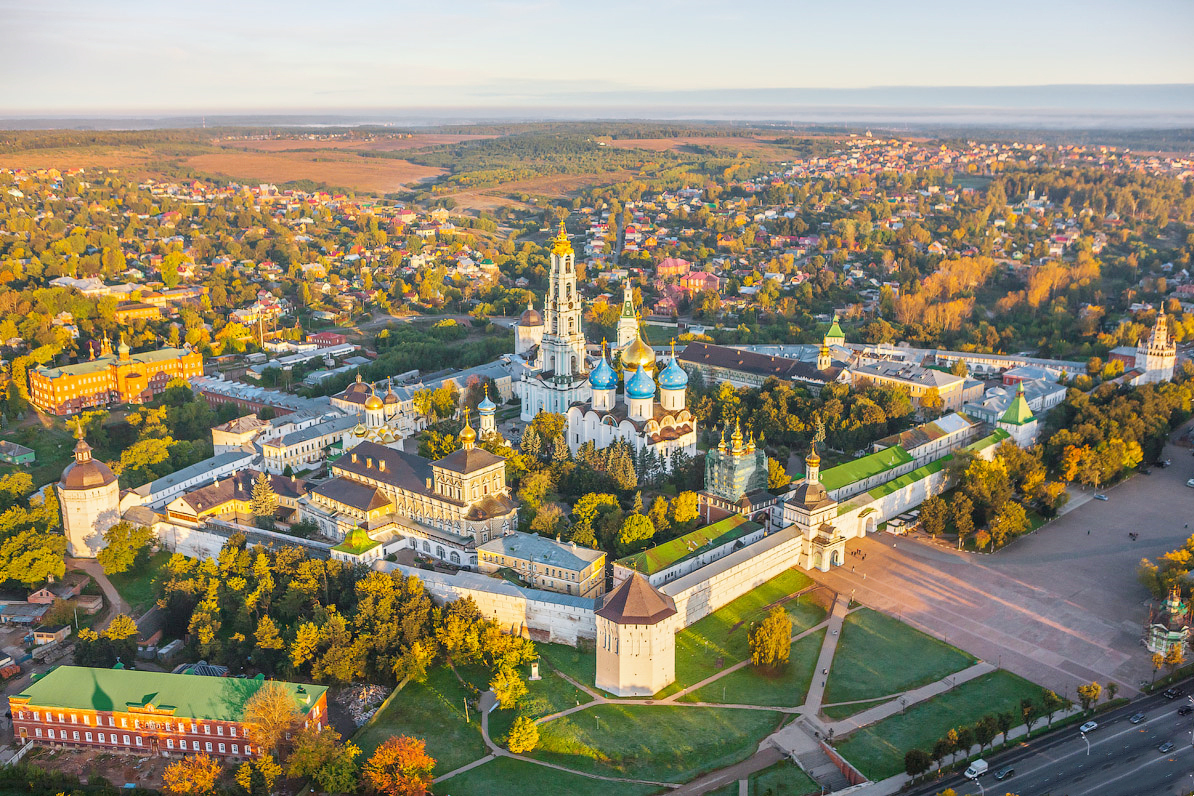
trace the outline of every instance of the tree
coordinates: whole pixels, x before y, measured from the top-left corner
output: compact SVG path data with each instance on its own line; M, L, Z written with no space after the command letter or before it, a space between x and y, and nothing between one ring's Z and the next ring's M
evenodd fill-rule
M1005 744L1008 740L1008 734L1013 726L1014 722L1013 715L1009 712L1001 712L996 717L999 730L1003 738Z
M1156 674L1162 667L1164 664L1164 656L1159 652L1153 654L1150 660L1152 671L1152 681L1155 682Z
M986 746L992 742L998 733L998 723L995 715L987 714L980 719L974 726L974 731L975 739L980 747L980 753L985 750Z
M761 623L751 629L749 633L749 643L752 663L756 668L776 669L787 664L790 656L792 623L786 611L781 606L775 606Z
M1119 687L1117 683L1113 681L1109 681L1106 685L1104 690L1106 691L1106 700L1109 702L1114 701L1119 689Z
M521 715L515 719L507 736L506 746L512 753L521 754L533 751L537 746L539 739L539 733L537 725L528 717Z
M104 637L114 641L118 641L136 637L139 632L135 621L130 617L122 613L114 617L102 634Z
M313 727L306 728L296 736L288 762L287 774L292 778L309 777L324 791L332 793L342 793L352 791L357 783L357 766L355 759L362 751L352 742L340 743L340 734L328 725L318 730Z
M1039 709L1036 703L1030 698L1022 698L1019 703L1020 713L1024 724L1025 724L1027 733L1030 734L1033 725L1039 719Z
M781 490L790 484L792 479L780 462L772 458L768 457L767 461L768 469L768 489L773 492Z
M1181 666L1184 661L1184 654L1180 645L1174 644L1165 652L1163 662L1168 669L1171 677L1177 667Z
M553 536L563 520L563 512L557 503L547 503L538 508L530 525L531 530L542 535Z
M944 408L944 403L937 388L935 387L930 387L921 395L918 402L920 407L926 414L934 416L941 413Z
M273 489L270 477L266 472L262 471L255 480L252 491L251 504L252 512L256 518L272 518L277 510L277 496Z
M630 514L624 520L617 538L617 547L624 552L631 550L641 542L650 540L655 532L655 527L648 518L640 514Z
M671 505L673 522L677 525L684 526L691 522L696 521L699 517L699 504L697 494L691 491L680 492L672 501Z
M235 778L239 786L251 796L270 796L273 792L274 783L282 773L282 768L271 755L267 754L261 756L254 760L243 763L238 767Z
M915 777L925 773L929 770L933 763L933 761L929 754L923 750L918 748L913 748L906 752L904 760L906 773L910 776Z
M297 727L300 718L294 698L285 686L275 681L267 681L246 701L244 711L244 721L248 726L249 736L253 743L265 750L276 753L288 734Z
M973 510L973 503L967 495L957 492L951 502L951 511L958 538L958 548L962 549L966 537L970 535L974 529Z
M658 495L652 503L647 515L655 528L655 536L662 536L666 534L670 528L670 524L668 519L669 507L668 500L662 495Z
M1089 710L1098 700L1102 690L1100 685L1096 682L1092 682L1088 684L1078 686L1077 693L1084 712Z
M1053 690L1047 689L1042 693L1041 707L1046 717L1048 726L1051 726L1053 716L1062 706L1062 700Z
M1000 546L1004 545L1009 538L1020 535L1029 528L1030 524L1023 506L1013 501L1007 501L997 512L990 525L990 531L996 543Z
M425 741L407 736L391 736L379 747L365 765L363 771L363 778L367 785L385 796L423 796L432 783L432 774L436 761L425 753Z
M106 575L126 572L134 568L142 551L146 550L155 538L153 531L148 528L136 525L122 520L103 533L104 546L96 556Z
M944 500L935 494L923 502L920 507L920 519L925 532L935 538L945 531L948 512L948 508Z
M527 694L527 688L520 676L511 667L501 667L494 675L490 682L489 687L494 694L502 709L507 709L515 707L521 698Z
M163 772L163 785L166 792L178 796L200 796L213 792L221 770L220 764L208 754L194 754L168 765Z
M957 733L957 749L961 754L963 758L969 757L971 749L975 742L974 731L970 726L959 727Z

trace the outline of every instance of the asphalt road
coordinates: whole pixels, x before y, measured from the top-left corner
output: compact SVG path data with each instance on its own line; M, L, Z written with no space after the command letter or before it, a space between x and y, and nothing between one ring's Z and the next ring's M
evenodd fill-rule
M1188 702L1187 696L1171 701L1158 693L1096 718L1100 726L1088 734L1090 752L1076 726L1070 726L997 757L988 758L990 772L979 779L980 786L957 776L909 791L909 796L932 796L952 787L958 796L981 796L1011 793L1020 796L1188 796L1194 789L1194 751L1191 734L1194 729L1194 714L1178 716L1177 709ZM994 772L1010 764L1015 773L1002 781L995 781ZM1157 747L1169 740L1177 747L1169 753L1161 753ZM1137 712L1145 713L1145 720L1133 726L1128 719Z

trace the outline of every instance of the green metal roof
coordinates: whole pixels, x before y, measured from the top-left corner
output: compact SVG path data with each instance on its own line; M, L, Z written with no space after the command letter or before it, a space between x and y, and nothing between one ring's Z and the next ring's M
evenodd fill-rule
M897 491L944 469L948 461L952 458L952 454L932 462L903 475L891 481L869 490L866 494L872 498L877 499Z
M382 543L372 539L368 536L367 532L360 528L356 528L349 532L343 542L333 547L333 550L354 555L360 555L376 547Z
M155 672L70 666L58 666L30 684L15 697L29 699L29 705L55 708L106 711L123 711L133 707L142 708L152 705L155 709L172 709L176 717L220 721L242 721L246 701L264 685L265 680L227 678ZM278 681L295 697L295 708L304 715L327 689L323 686Z
M1000 418L999 422L1017 425L1023 425L1033 420L1034 416L1024 397L1022 388L1018 388L1014 399L1008 408Z
M762 527L740 515L736 514L715 523L636 554L622 558L615 562L645 575L653 574L706 551L732 542Z
M827 469L821 472L820 481L827 490L832 491L913 461L913 457L902 446L894 446Z
M965 450L975 452L979 452L993 445L998 444L1011 437L1007 430L997 429L989 435L988 435L967 446Z
M835 316L830 328L824 337L829 338L839 338L844 339L844 334L839 324L836 316Z

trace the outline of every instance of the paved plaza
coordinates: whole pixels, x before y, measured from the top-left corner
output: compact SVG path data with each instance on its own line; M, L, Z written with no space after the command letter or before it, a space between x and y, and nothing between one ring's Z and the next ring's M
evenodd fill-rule
M811 576L835 590L893 615L972 654L1074 699L1076 686L1092 680L1117 682L1128 697L1153 676L1149 656L1140 642L1148 595L1135 578L1141 557L1154 558L1182 544L1193 532L1186 526L1194 512L1194 489L1184 485L1194 474L1194 461L1188 449L1170 445L1165 450L1173 466L1137 476L1106 492L1108 501L1086 500L1060 518L994 555L963 554L937 544L881 534L849 544L867 557L847 556L846 566ZM1127 537L1130 530L1140 534L1136 542Z

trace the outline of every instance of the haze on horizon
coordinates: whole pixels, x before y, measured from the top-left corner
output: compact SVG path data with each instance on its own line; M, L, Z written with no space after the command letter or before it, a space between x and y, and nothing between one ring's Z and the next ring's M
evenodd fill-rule
M581 4L558 0L460 0L451 4L351 0L333 5L302 0L173 5L141 0L40 3L0 0L0 18L10 45L0 68L0 115L49 114L334 112L345 109L571 107L631 102L650 108L697 102L732 104L736 95L765 97L768 89L840 89L845 97L869 87L1009 86L1194 84L1190 31L1194 29L1194 4L1184 0L1045 2L1021 0L978 6L933 0L914 0L898 5L868 0L852 3L680 0ZM794 92L790 96L829 96L834 92Z

